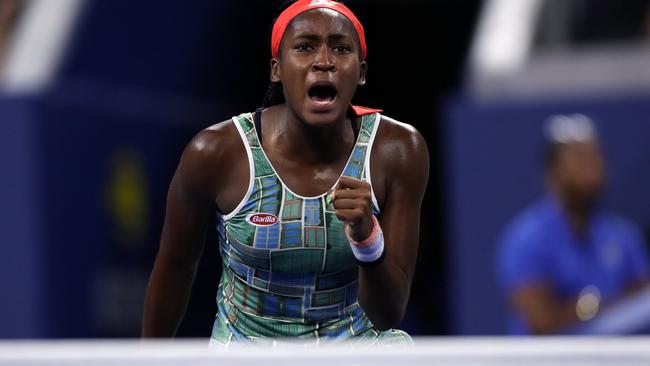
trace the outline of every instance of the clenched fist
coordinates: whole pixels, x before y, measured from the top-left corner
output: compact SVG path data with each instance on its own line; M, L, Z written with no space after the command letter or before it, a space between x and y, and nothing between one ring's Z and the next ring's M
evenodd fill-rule
M373 228L372 197L370 183L345 176L342 176L334 191L330 196L334 207L336 216L346 225L350 227L350 236L356 241L360 242L369 237Z

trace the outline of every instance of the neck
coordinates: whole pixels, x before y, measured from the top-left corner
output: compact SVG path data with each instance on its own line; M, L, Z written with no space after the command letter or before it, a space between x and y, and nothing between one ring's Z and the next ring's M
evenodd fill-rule
M564 197L560 195L556 195L556 197L559 201L565 213L574 232L583 237L588 234L589 223L593 210L592 205L585 202L581 202Z
M577 234L581 236L587 235L590 216L590 211L585 209L579 209L573 208L572 210L569 206L565 206L565 209L569 218L572 227Z
M274 120L278 122L273 134L276 139L276 147L296 159L308 163L327 163L340 160L343 155L347 156L351 145L355 142L351 122L345 114L332 122L321 126L311 126L303 121L285 105L278 112Z

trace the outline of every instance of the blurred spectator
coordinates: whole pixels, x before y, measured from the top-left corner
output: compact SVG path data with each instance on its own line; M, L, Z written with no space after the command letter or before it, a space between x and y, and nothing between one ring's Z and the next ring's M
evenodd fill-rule
M0 3L0 75L2 74L3 64L8 51L9 41L18 17L19 12L23 4L24 0L2 0Z
M580 322L594 318L603 306L640 289L648 282L649 264L642 234L636 226L620 217L604 211L598 203L605 180L605 165L593 123L583 115L552 117L546 127L549 143L546 163L547 195L515 218L505 231L498 256L498 268L499 280L505 290L510 308L509 332L513 334L546 334L566 331Z

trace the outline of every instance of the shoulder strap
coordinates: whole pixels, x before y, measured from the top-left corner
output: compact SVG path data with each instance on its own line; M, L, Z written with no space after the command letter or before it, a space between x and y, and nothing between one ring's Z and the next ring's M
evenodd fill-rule
M241 126L246 136L246 141L248 148L250 148L254 166L255 166L255 177L257 178L275 174L273 167L262 149L261 140L261 128L255 128L259 120L259 114L257 110L255 113L245 113L236 118ZM258 118L254 117L258 114Z
M235 121L238 122L241 133L245 136L244 140L247 148L251 151L251 156L254 167L255 178L274 174L273 168L264 153L261 147L260 141L257 134L260 129L255 128L254 113L244 113L235 118Z
M257 132L257 135L260 146L262 146L262 134L261 119L261 115L263 108L261 107L255 111L254 116L254 120L255 128Z
M343 175L364 180L365 178L365 174L366 156L369 151L368 147L374 130L375 121L377 120L378 113L368 115L361 116L361 123L356 142L350 157L345 168Z
M371 190L373 205L373 211L377 216L380 212L378 202L372 185L370 169L370 160L373 146L377 133L381 119L381 113L376 113L368 117L369 121L364 125L364 131L368 133L367 147L366 152L364 159L364 166L362 179L370 183L372 192Z

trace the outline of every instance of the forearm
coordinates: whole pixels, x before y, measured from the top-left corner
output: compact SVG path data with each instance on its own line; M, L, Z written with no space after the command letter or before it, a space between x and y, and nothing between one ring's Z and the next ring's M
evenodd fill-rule
M424 185L414 190L416 195L405 194L399 189L390 190L394 196L388 196L392 200L384 206L381 220L372 214L372 194L368 183L342 177L339 183L339 187L335 192L334 205L338 219L345 221L345 232L356 260L370 265L359 265L358 286L358 301L375 327L381 330L396 327L402 319L407 305L417 254L419 230L419 209Z
M624 296L633 296L649 288L650 288L650 278L645 278L637 280L636 280L630 283L626 286L625 285Z
M563 331L579 322L576 311L576 306L575 301L571 303L558 303L553 305L536 315L530 317L529 321L531 326L531 332L534 334L553 334Z
M174 337L183 317L188 303L192 285L196 273L196 269L176 267L163 262L165 261L157 259L150 279L145 298L141 336L144 338L159 337Z
M410 282L407 276L398 266L393 264L387 257L381 264L373 267L366 267L360 266L359 273L359 303L375 326L379 329L386 329L396 327L402 319L407 305L410 292Z

